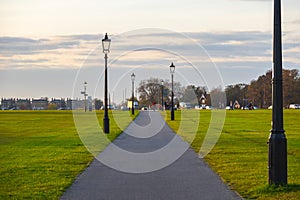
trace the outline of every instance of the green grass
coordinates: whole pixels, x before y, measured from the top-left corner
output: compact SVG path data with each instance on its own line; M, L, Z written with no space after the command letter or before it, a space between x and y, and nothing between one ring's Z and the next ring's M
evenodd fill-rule
M0 199L55 199L59 198L72 183L76 177L94 158L82 143L77 133L74 123L72 112L68 111L0 111ZM237 191L244 197L248 199L299 199L300 195L300 124L298 120L300 116L300 110L284 110L285 128L288 141L288 185L279 187L268 186L268 168L268 148L267 143L271 126L271 110L256 110L254 111L228 111L221 137L213 150L205 158L211 167L229 184L231 188ZM170 121L166 118L171 127L179 133L183 138L191 143L192 148L198 153L209 125L211 116L211 111L200 111L200 123L197 121L199 111L186 111L182 118L180 110L175 112L176 121ZM131 121L128 112L114 112L110 116L111 132L108 136L109 140L116 138ZM86 136L93 136L99 130L88 123L83 129L88 131ZM99 153L99 144L103 149L107 143L97 142L98 148L92 149L92 153ZM102 125L103 112L97 112L97 120ZM80 113L79 117L84 117L86 113ZM196 127L196 134L195 139L193 133ZM118 119L116 123L114 119Z
M84 170L94 158L82 143L77 133L74 123L73 116L71 111L0 111L0 199L33 199L58 199L63 193L72 183L78 174ZM114 111L110 116L111 132L108 136L109 140L115 139L130 122L128 112ZM103 112L97 113L98 122L102 125ZM114 117L124 122L119 126L115 124Z
M272 186L268 186L268 147L267 143L271 127L271 110L257 110L253 111L245 110L235 110L233 111L227 111L225 123L221 136L214 148L205 158L209 164L222 178L231 188L235 190L246 199L300 199L300 125L299 120L300 114L300 110L284 110L284 119L286 134L288 141L288 185L279 187ZM197 152L199 152L202 142L208 128L211 115L211 111L204 110L200 112L200 120L199 125L195 139L191 140L190 136L193 128L180 129L179 125L181 121L189 123L194 119L194 127L197 126L195 119L200 111L190 110L188 118L187 115L182 119L180 111L175 112L175 121L170 121L168 115L167 120L168 124L180 135L191 144L192 148Z

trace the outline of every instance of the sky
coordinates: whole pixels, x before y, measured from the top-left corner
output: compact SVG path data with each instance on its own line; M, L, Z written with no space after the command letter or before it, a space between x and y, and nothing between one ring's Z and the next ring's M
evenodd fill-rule
M94 98L103 99L103 84L104 56L101 48L101 40L106 31L112 40L111 51L108 55L109 79L109 89L113 100L117 103L130 96L131 88L130 74L134 72L136 76L135 85L149 77L158 78L166 81L170 80L169 66L173 61L176 67L175 80L185 85L192 84L206 86L210 89L220 86L224 87L231 84L248 83L272 68L273 0L188 0L182 1L166 0L162 1L154 0L91 0L87 1L79 0L70 1L54 0L50 1L38 0L0 0L0 97L15 98L63 97L70 98L81 97L80 92L83 88L83 82L88 81L87 92ZM283 64L285 68L300 69L300 0L284 0L282 4L283 54Z

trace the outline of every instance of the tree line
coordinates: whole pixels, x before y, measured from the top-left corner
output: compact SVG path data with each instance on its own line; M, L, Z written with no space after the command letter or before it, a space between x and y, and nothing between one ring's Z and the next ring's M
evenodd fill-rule
M245 105L252 104L257 106L261 108L266 108L272 105L272 71L270 70L263 75L259 76L256 80L252 80L249 84L241 84L231 85L227 86L225 90L227 99L227 103L230 104L230 102L238 101L240 104ZM300 79L299 70L295 69L283 69L282 73L283 79L283 103L284 107L288 107L290 103L291 104L295 103L299 103L300 99Z
M242 106L254 105L261 108L268 108L272 103L272 72L271 70L260 76L256 80L252 80L249 84L242 83L226 86L225 91L220 88L215 88L209 91L207 87L203 86L187 85L189 86L181 86L181 82L174 82L174 93L175 97L174 102L178 107L180 102L190 102L193 106L202 104L210 105L214 104L213 107L225 107L223 104L230 105L236 103ZM150 79L141 81L138 88L139 96L139 106L147 106L155 104L162 104L162 99L166 108L170 107L171 97L171 83L167 80L163 80L156 78L150 78ZM295 69L283 69L283 102L285 107L293 103L300 103L300 79L299 70ZM223 95L224 91L227 99L224 99L225 95Z
M197 105L210 105L219 106L219 102L226 102L224 100L225 94L221 95L225 92L220 89L222 88L218 88L212 89L209 93L207 87L203 86L188 85L183 87L180 82L174 82L174 105L178 107L180 102L187 102L194 106ZM171 103L171 96L172 92L171 87L172 89L171 83L167 80L161 80L157 78L149 78L151 79L141 81L138 88L139 96L139 106L142 107L157 104L163 104L166 109L170 109ZM226 105L222 104L223 108Z

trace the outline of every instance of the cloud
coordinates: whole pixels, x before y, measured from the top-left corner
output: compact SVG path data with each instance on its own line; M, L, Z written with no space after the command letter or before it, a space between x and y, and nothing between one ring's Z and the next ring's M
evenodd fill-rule
M300 20L295 20L291 22L293 24L300 25Z
M241 42L250 41L264 41L269 39L273 37L272 36L271 33L266 32L254 31L241 31L237 32L206 32L192 33L188 33L186 34L192 38L200 40L203 43L222 43L225 41L243 41Z
M144 63L150 63L157 64L174 60L180 61L180 59L184 58L193 63L207 62L210 58L217 63L227 66L247 65L252 66L254 60L257 66L266 65L267 60L271 62L272 52L272 34L268 32L252 31L230 32L195 32L179 33L155 29L145 30L119 35L112 35L111 53L109 54L110 60L118 59L115 63L115 67L130 67L134 65L141 65ZM101 48L101 42L102 35L94 34L84 34L80 35L76 35L56 36L38 39L19 37L0 37L0 69L17 69L22 68L26 69L43 68L78 68L86 61L85 67L93 67L98 65L103 58L103 54ZM284 55L292 65L300 65L299 60L294 56L299 56L300 47L300 43L294 40L289 38L289 35L284 35ZM210 57L205 54L208 53Z
M94 42L98 40L99 44L103 36L102 35L90 34L82 34L80 35L73 35L59 36L60 38L70 40L85 41L92 41Z
M0 54L2 56L23 55L34 54L38 54L44 51L46 51L64 49L72 48L79 45L79 41L74 40L72 41L65 41L58 39L60 38L39 39L37 40L29 38L17 37L0 37L0 47L1 45Z
M150 31L145 30L121 35L111 35L112 42L109 57L109 87L120 99L124 94L124 89L131 89L130 74L135 71L137 82L146 79L150 76L165 79L170 79L169 66L172 60L176 66L176 80L186 84L217 86L221 83L216 80L219 75L214 69L216 64L226 85L244 82L246 83L264 73L272 67L272 33L255 31L207 32L192 32L180 33L164 31ZM37 97L42 96L65 97L71 97L73 89L73 82L76 81L80 88L75 93L75 97L82 97L80 93L84 80L89 82L89 94L96 97L102 97L104 58L100 41L103 35L93 34L84 34L82 35L69 35L40 38L8 37L0 37L0 78L1 82L0 87L2 94L7 97ZM284 67L295 68L300 67L300 47L299 36L287 32L283 37L283 55ZM19 90L20 85L25 89ZM93 94L93 90L98 92Z
M0 44L9 44L24 43L28 44L30 43L35 44L41 42L39 41L43 41L46 39L39 40L35 40L30 38L18 37L0 37Z
M243 1L256 2L270 2L273 0L230 0L233 1Z

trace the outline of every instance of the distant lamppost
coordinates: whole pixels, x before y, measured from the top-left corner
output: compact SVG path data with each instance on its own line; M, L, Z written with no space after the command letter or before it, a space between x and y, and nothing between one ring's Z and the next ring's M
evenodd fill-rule
M170 67L171 79L172 85L172 89L171 104L171 120L174 120L174 84L173 86L174 82L173 84L174 79L175 67L173 63L173 61Z
M164 82L165 81L161 80L161 93L162 91L161 96L161 108L162 112L164 109L163 105L164 106L163 96Z
M85 80L84 85L84 91L81 92L82 95L83 93L84 99L84 110L86 113L87 109L87 105L86 98L88 94L86 92L87 83Z
M108 37L107 33L106 32L104 39L102 39L102 44L103 52L105 55L105 73L104 96L104 109L105 107L103 122L104 128L103 126L104 133L109 133L109 125L108 108L108 100L107 96L108 90L108 83L107 66L107 61L108 57L107 55L110 51L110 45L111 41Z
M273 69L272 92L272 128L271 133L269 139L269 157L268 161L269 175L269 184L273 184L278 185L287 184L287 139L286 139L283 127L283 106L282 83L282 51L281 12L281 0L274 0L274 18L273 53Z
M132 110L131 108L132 112L132 115L134 115L134 88L135 74L133 73L131 74L132 88Z

